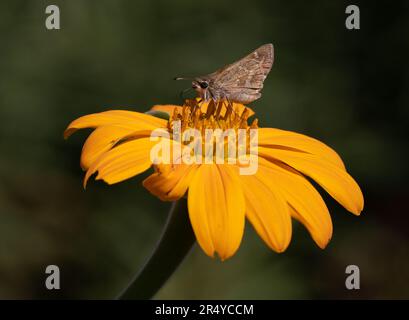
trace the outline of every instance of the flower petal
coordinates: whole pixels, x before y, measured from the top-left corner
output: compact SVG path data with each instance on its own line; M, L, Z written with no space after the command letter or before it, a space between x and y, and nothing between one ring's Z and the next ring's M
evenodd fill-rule
M95 180L102 179L109 184L113 184L125 180L145 171L152 165L150 157L150 151L153 146L159 142L155 141L151 141L150 138L142 138L134 140L122 144L105 153L95 161L87 171L84 180L84 188L88 180L91 175L98 171L98 174Z
M264 147L271 147L280 146L298 149L303 152L314 154L323 158L342 169L345 169L344 163L338 154L330 147L320 141L302 134L289 131L272 128L258 128L258 145Z
M136 131L128 126L116 125L109 125L96 128L89 136L83 146L81 157L81 166L84 170L88 169L97 158L112 148L116 144L121 140L127 137L131 134L133 138L142 137L149 137L152 131L150 130L144 130Z
M282 150L269 148L259 147L258 152L260 156L274 162L278 160L283 162L313 179L319 184L336 200L349 211L354 214L359 215L363 208L364 202L362 193L358 185L348 173L326 160L311 154L294 152L286 150Z
M222 260L224 260L232 256L237 250L241 242L244 230L245 218L245 203L240 181L237 174L231 166L227 165L210 165L204 164L198 168L191 182L188 194L188 202L189 214L193 229L199 244L206 254L212 257L216 251Z
M277 188L283 195L288 203L292 216L301 222L308 230L314 240L320 248L325 248L332 236L333 228L330 215L326 205L321 196L308 180L295 170L290 168L285 169L280 166L267 161L261 158L259 161L259 174L262 180L272 189Z
M200 97L195 99L187 99L185 103L190 106L194 105L199 106L202 112L202 113L206 113L208 109L209 105L212 101L212 100L205 101L201 101ZM247 117L250 117L255 114L253 110L251 108L244 105L240 103L235 102L231 102L232 107L234 112L238 114L242 114L242 113L246 108L248 115L247 113ZM221 111L220 116L224 116L227 110L228 106L228 105L227 101L224 101L223 106L224 104L224 107Z
M271 249L277 252L281 252L285 251L289 244L291 239L292 229L291 218L288 205L284 198L278 190L270 188L260 180L261 169L256 175L241 176L242 186L246 202L246 215L259 235ZM268 171L267 179L274 178Z
M121 110L111 110L108 111L86 115L79 118L70 123L64 133L64 138L66 139L78 129L87 128L95 128L100 126L120 124L127 127L134 131L139 130L152 130L157 128L166 127L167 121L162 119L145 114L137 112Z
M160 111L168 113L169 115L173 115L175 109L177 109L178 113L182 115L183 106L173 105L156 105L151 108L151 110L156 111ZM242 104L234 102L232 102L233 107L234 111L240 114L242 113L244 109L248 109L248 117L250 117L255 114L253 110L250 108ZM208 107L210 102L210 100L208 101L204 101L200 102L201 112L206 113ZM197 102L200 99L196 99ZM225 110L222 114L223 116L224 114Z
M175 109L177 109L180 115L180 112L181 114L183 108L182 106L174 105L155 105L149 110L155 111L159 111L168 113L170 116L173 115Z
M197 169L199 165L190 165L180 164L175 166L169 165L164 165L167 167L161 172L156 172L151 175L143 181L143 184L146 189L163 201L174 201L184 196Z

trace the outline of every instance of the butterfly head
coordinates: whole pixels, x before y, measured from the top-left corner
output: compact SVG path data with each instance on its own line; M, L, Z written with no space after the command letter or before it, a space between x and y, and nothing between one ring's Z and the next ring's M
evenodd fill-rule
M196 79L192 81L192 88L197 92L200 97L205 99L206 101L209 95L208 89L209 91L209 81L204 79L196 78Z
M182 92L184 92L192 89L196 91L199 97L205 100L208 100L212 95L210 91L210 80L205 78L195 78L191 79L187 78L178 77L174 79L177 80L192 80L192 83L191 88L187 89Z

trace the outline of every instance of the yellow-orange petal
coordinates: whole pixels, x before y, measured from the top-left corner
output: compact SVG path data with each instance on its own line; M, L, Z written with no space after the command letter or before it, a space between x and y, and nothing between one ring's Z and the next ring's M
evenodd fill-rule
M122 144L106 152L95 161L87 171L84 180L84 188L88 180L91 175L98 171L98 174L95 180L102 179L109 184L113 184L125 180L143 172L148 169L151 165L150 151L153 146L159 142L155 141L151 141L150 138L142 138L134 140Z
M352 177L348 173L332 163L315 155L309 154L269 148L259 147L258 151L260 156L272 161L278 160L283 162L313 179L319 184L336 200L349 211L358 216L363 209L364 201L362 193L358 185Z
M345 170L345 166L339 155L332 148L318 140L308 136L294 132L273 128L258 128L258 145L264 147L283 147L294 148L304 152L314 154L327 160L333 164Z
M242 114L242 113L246 108L248 113L248 115L246 116L250 117L255 114L253 110L251 108L240 103L235 102L231 102L232 107L234 112L238 114ZM202 99L198 98L195 98L197 99L187 99L186 102L187 105L193 105L199 103L200 108L202 113L206 113L208 107L211 100L205 101L199 101ZM228 104L226 100L224 103L224 107L221 111L221 116L224 116L226 111L228 107Z
M155 105L150 109L153 111L159 111L167 113L170 115L173 115L175 109L177 109L180 115L182 112L183 107L182 106L174 105Z
M132 130L153 130L156 128L166 127L167 121L159 118L142 113L122 110L111 110L103 112L86 115L79 118L70 123L64 133L64 138L66 139L78 129L87 128L94 128L106 125L120 125L129 127Z
M244 230L245 218L245 202L239 179L236 170L228 165L204 164L198 168L191 182L188 193L188 205L190 221L199 244L206 254L212 257L216 251L222 260L224 260L232 256L237 250L241 242Z
M246 215L258 234L270 248L277 252L281 252L285 251L289 244L291 239L292 230L291 217L287 203L285 199L277 189L273 190L264 184L259 177L260 171L255 175L240 176L244 195L246 202ZM269 179L273 176L270 174L265 178Z
M151 175L143 181L143 184L146 189L154 195L163 201L174 201L184 196L186 192L198 166L194 164L190 165L182 164L176 165L164 165L165 169L160 172L156 172Z
M89 168L96 159L109 150L122 139L132 136L132 138L145 137L149 137L152 131L150 130L142 130L136 131L128 126L118 125L107 125L96 128L89 136L83 146L81 157L81 167L85 170Z
M152 111L160 111L165 112L171 115L173 114L175 109L177 109L178 113L181 114L183 109L183 106L173 105L156 105L151 108ZM240 114L242 113L244 109L248 109L248 117L250 117L255 114L253 110L251 108L239 103L233 102L232 103L234 111ZM206 113L210 100L208 101L204 101L200 102L201 112ZM223 116L225 111L221 113ZM198 101L201 99L195 99Z
M259 161L259 169L258 173L263 180L270 188L279 190L285 198L288 203L290 209L291 215L302 223L307 229L313 239L320 248L325 248L332 236L333 229L332 222L329 212L325 203L321 196L308 180L295 170L290 168L286 168L272 163L261 158Z

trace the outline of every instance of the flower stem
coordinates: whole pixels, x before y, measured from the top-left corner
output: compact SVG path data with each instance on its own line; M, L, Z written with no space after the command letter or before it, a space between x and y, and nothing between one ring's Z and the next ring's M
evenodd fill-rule
M119 299L148 299L152 298L173 273L185 257L192 247L195 242L195 237L189 219L186 199L182 198L172 204L164 230L160 239L156 247L151 256L138 274L132 280L126 289L120 294Z

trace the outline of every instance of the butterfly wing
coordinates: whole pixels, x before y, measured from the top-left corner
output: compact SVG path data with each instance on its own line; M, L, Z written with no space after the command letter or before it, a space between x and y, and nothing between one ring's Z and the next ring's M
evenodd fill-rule
M260 98L264 81L272 67L274 58L273 44L267 44L260 47L242 59L224 67L213 73L204 77L210 80L210 90L214 91L217 97L221 98L225 97L233 101L244 103L248 103Z

